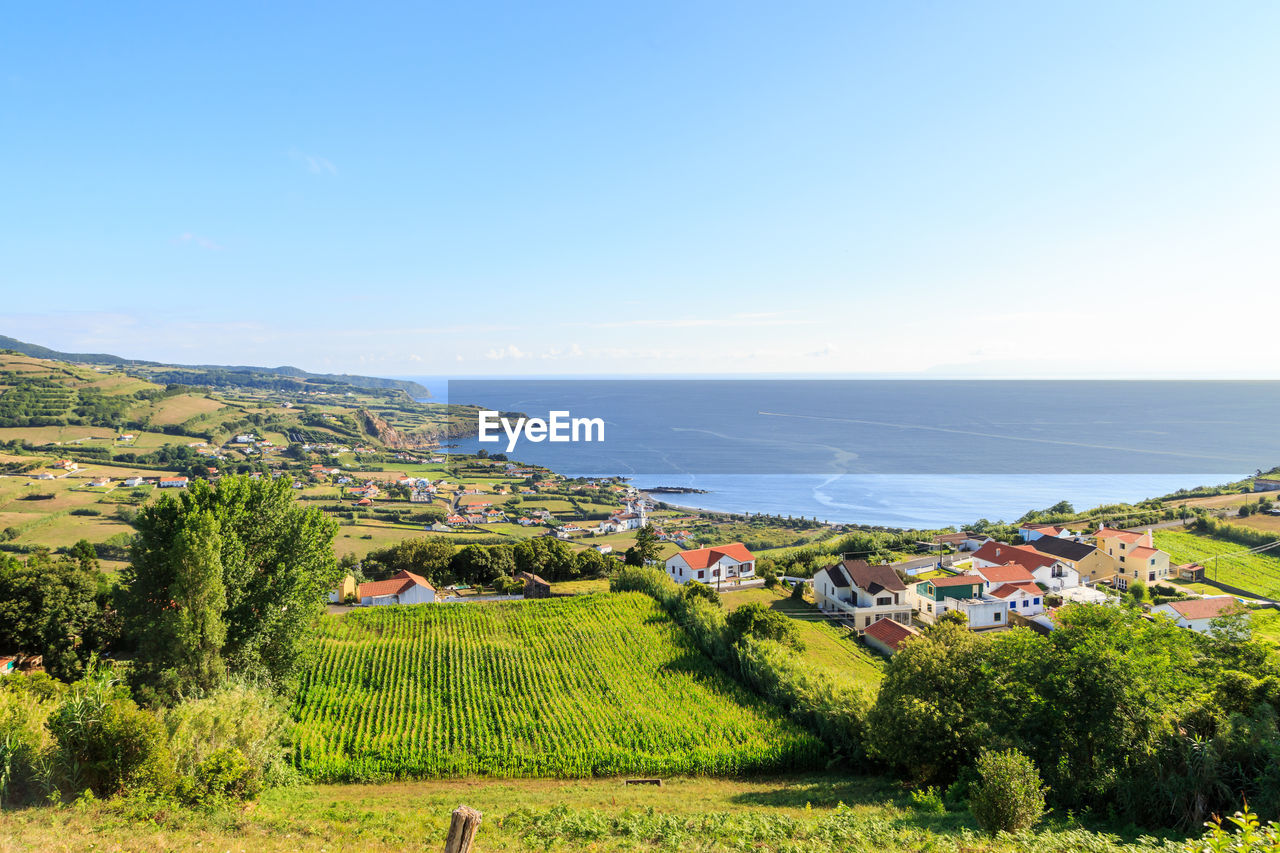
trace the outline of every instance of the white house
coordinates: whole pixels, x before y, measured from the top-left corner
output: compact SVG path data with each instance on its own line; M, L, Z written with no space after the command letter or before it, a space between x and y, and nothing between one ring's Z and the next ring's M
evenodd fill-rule
M1037 584L1030 582L1021 583L1006 583L996 587L986 594L990 597L1008 602L1009 613L1016 613L1027 617L1040 614L1044 611L1043 598L1044 594Z
M1005 565L1015 563L1023 567L1033 575L1035 581L1052 590L1059 590L1080 586L1080 577L1077 571L1061 559L1041 553L1030 547L1009 545L1001 542L990 541L973 553L973 565L975 569Z
M158 488L184 488L188 486L189 482L188 477L182 476L180 477L164 477L159 479L158 484Z
M1019 534L1025 542L1030 543L1044 536L1057 537L1069 537L1073 534L1067 528L1050 524L1029 524L1019 527Z
M911 623L912 606L906 586L889 565L871 565L861 560L845 560L814 572L813 591L815 603L820 611L846 615L851 619L856 629L862 631L878 620L886 617L906 626Z
M1170 617L1181 627L1203 634L1211 632L1213 619L1236 613L1247 612L1236 598L1224 595L1184 601L1169 602L1152 608L1151 614L1160 613Z
M126 487L134 487L143 485L145 481L142 477L136 476L125 479L122 484Z
M741 543L732 544L682 551L667 559L665 565L666 571L673 580L681 584L693 581L709 584L716 584L727 580L735 583L740 580L754 577L755 556Z
M356 594L362 606L378 606L383 605L432 603L436 601L436 590L425 578L407 571L401 571L388 580L368 582L359 585Z

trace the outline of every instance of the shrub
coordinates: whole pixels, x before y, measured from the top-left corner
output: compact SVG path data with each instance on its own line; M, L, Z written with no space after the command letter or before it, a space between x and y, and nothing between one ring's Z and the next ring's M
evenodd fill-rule
M286 714L276 698L265 690L237 683L219 689L202 698L188 699L161 713L175 772L184 779L206 780L195 787L179 786L179 795L185 800L202 803L224 795L252 796L262 787L287 781L293 773L287 763ZM237 762L231 753L238 755L245 765L241 780L232 785L228 780L229 767Z
M946 812L946 807L937 789L933 785L926 788L915 790L910 793L910 799L913 806L916 810L929 814L942 814Z
M169 757L164 730L156 716L139 708L107 670L93 669L70 692L49 717L48 726L55 743L54 768L57 786L68 792L77 793L86 789L98 796L115 794L127 785L161 791L170 787Z
M0 806L35 801L48 789L48 754L52 745L46 722L63 685L44 674L34 676L14 675L0 678Z
M797 581L793 583L790 594L790 599L802 601L805 600L805 588L806 584L802 581Z
M81 507L70 510L70 515L75 516L99 516L102 514L100 509L89 507Z
M177 796L185 803L196 806L211 807L251 797L257 792L254 775L247 759L237 748L231 747L216 750L197 765L192 774L180 780L177 787Z
M1259 818L1246 805L1243 812L1238 812L1227 820L1236 825L1237 831L1233 832L1223 828L1224 821L1216 818L1203 838L1188 841L1184 849L1190 853L1237 853L1280 853L1280 826L1270 821L1265 827L1260 825Z
M1013 832L1029 829L1039 822L1045 811L1045 792L1039 772L1029 758L1015 749L1000 752L983 750L978 757L976 769L980 780L970 788L970 808L980 827L993 835L999 832Z

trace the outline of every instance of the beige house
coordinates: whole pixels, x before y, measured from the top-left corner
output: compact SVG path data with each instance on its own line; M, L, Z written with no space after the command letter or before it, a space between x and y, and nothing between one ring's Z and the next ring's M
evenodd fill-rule
M1168 553L1155 548L1151 529L1143 533L1102 527L1093 535L1099 549L1115 560L1116 566L1115 584L1121 589L1126 589L1132 581L1140 580L1146 583L1166 582L1170 576L1170 561Z
M1079 575L1081 583L1092 584L1111 581L1117 575L1117 561L1100 548L1092 544L1054 536L1043 536L1030 542L1030 547L1042 554L1056 558L1076 571Z

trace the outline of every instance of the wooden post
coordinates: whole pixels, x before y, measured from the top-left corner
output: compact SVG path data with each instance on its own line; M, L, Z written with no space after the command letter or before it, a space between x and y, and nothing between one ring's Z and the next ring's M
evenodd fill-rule
M478 827L482 818L481 812L466 806L460 806L452 812L451 824L445 845L445 853L470 853Z

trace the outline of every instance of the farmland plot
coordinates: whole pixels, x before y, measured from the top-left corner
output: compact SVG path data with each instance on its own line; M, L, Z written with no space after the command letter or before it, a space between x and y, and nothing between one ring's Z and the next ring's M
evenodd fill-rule
M324 619L295 703L295 760L301 770L321 782L470 775L517 777L584 777L627 773L705 775L812 768L826 760L821 743L719 671L646 595L629 593L495 604L426 605L376 608Z

